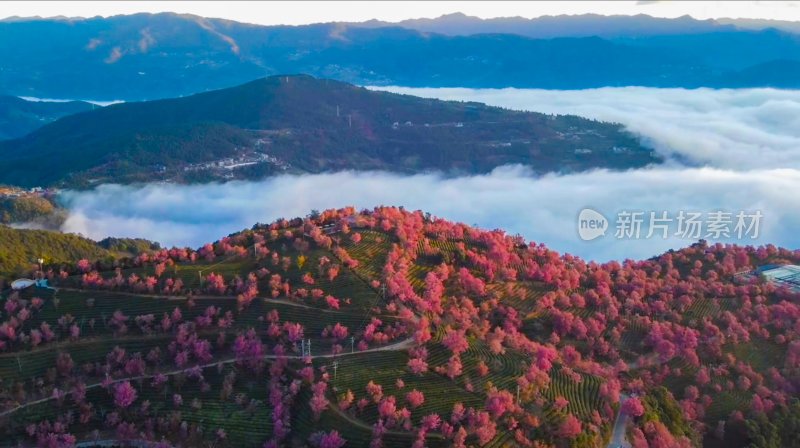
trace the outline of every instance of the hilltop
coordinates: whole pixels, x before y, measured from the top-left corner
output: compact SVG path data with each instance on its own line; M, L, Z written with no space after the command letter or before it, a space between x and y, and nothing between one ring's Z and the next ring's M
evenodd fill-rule
M12 228L5 225L0 225L0 246L3 250L0 254L0 285L19 276L28 275L32 266L42 257L48 265L74 264L76 260L89 259L110 263L119 258L131 257L161 248L158 244L146 240L125 238L107 238L98 242L78 235L46 230Z
M485 20L459 16L394 23L329 23L298 26L263 26L183 14L162 13L85 18L17 18L0 21L0 89L14 95L53 98L84 98L98 100L137 100L173 97L240 84L269 74L302 73L364 85L397 85L421 87L463 87L579 89L609 86L694 87L763 87L798 88L798 27L785 22L731 21L726 22L700 21L689 18L663 19L641 16L630 17L604 16L546 17L532 20L509 18ZM775 78L772 70L778 70L786 75Z
M75 235L42 230L14 229L0 224L0 245L3 249L0 255L0 277L13 280L14 275L21 275L28 271L38 258L43 257L47 263L73 263L77 260L84 258L99 259L107 257L110 253L91 240Z
M52 101L30 101L7 95L0 95L0 140L12 139L23 136L39 128L64 116L93 109L93 105L87 102L77 101L58 102Z
M0 446L103 440L103 444L159 442L159 446L259 447L264 446L360 447L379 446L596 447L626 441L636 446L746 446L770 439L777 446L790 446L799 421L800 341L795 330L799 295L758 278L737 276L764 264L800 263L800 252L778 248L697 244L642 261L591 263L499 231L486 231L397 208L381 207L361 212L348 208L255 226L199 248L162 249L109 263L83 259L69 265L46 265L44 273L59 290L30 289L3 297L4 320L0 325Z
M189 181L255 177L286 173L315 173L338 170L381 170L409 173L438 170L449 173L482 173L504 164L524 164L539 172L567 172L598 168L627 169L661 161L618 125L575 117L513 111L476 103L450 102L365 89L341 82L301 75L267 77L240 86L173 99L117 104L60 119L20 139L0 143L0 181L18 185L87 185L106 181L121 182L161 180Z

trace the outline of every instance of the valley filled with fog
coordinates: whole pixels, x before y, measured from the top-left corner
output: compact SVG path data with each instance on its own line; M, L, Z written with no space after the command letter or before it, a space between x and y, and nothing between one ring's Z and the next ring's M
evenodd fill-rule
M501 167L486 175L450 177L434 173L408 176L381 172L344 172L314 175L286 175L255 182L195 185L152 184L136 186L102 185L90 191L64 191L59 199L70 211L61 230L80 233L96 239L108 236L144 237L167 245L198 246L232 232L281 217L304 216L312 210L353 205L362 209L380 205L399 205L488 229L502 228L562 252L569 252L593 260L644 258L693 243L691 239L653 237L636 239L621 240L614 237L614 216L621 211L667 212L672 216L681 211L762 212L758 238L720 240L756 245L770 243L787 247L798 247L797 229L800 225L800 195L791 194L800 188L800 91L765 89L740 90L620 88L567 91L512 89L424 89L393 87L384 90L443 99L475 101L508 108L560 114L574 114L605 121L619 122L668 159L664 165L627 172L596 171L576 174L536 176L522 166ZM593 208L612 221L605 236L592 241L582 241L577 234L577 217L582 208Z

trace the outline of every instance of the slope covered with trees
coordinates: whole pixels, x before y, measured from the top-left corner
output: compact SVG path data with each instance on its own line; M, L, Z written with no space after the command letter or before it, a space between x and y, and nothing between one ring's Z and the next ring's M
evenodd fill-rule
M134 256L160 249L159 244L143 239L121 238L107 238L97 242L78 235L46 230L18 229L0 225L0 279L0 284L4 285L18 277L29 275L31 269L41 257L48 265L74 264L77 259L90 259L111 262L116 259Z
M41 274L58 286L58 292L32 289L4 296L0 340L0 445L70 446L80 441L193 446L372 446L479 446L582 447L607 445L618 413L627 415L627 440L634 446L765 446L787 440L795 424L800 374L800 343L796 328L800 296L755 277L742 282L734 274L766 263L800 263L800 253L770 246L750 247L698 244L644 261L590 263L498 231L485 231L395 208L329 210L305 219L281 220L232 235L196 250L173 247L114 262L81 260L69 266L47 265Z
M51 101L28 101L17 97L6 95L0 95L0 140L11 139L21 137L61 117L93 109L92 104L80 101L57 102Z
M62 119L20 139L0 143L0 181L18 185L44 185L67 183L72 186L105 181L122 182L172 179L186 181L211 178L254 177L287 172L319 172L346 169L374 169L408 173L435 170L447 172L482 173L504 164L517 163L531 166L536 172L573 171L596 168L627 169L661 161L620 126L572 116L558 116L506 110L477 103L450 102L369 90L340 82L300 75L269 77L236 87L175 99L119 104Z
M35 223L40 224L44 228L58 228L63 220L65 212L62 210L48 197L36 195L23 195L14 197L5 195L0 197L0 223L4 224L19 223Z
M14 229L0 224L0 246L2 250L0 254L0 279L13 280L10 276L27 274L39 258L44 258L47 263L73 263L77 259L85 258L100 259L111 254L91 240L75 235L43 230Z

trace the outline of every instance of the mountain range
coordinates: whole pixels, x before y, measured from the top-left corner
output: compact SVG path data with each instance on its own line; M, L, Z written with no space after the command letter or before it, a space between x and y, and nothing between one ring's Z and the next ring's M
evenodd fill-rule
M487 21L459 16L392 24L375 22L318 24L299 26L263 26L182 14L164 13L88 18L13 18L0 21L0 90L18 96L107 100L136 100L172 97L237 85L264 76L287 73L302 73L364 85L499 87L578 89L608 86L697 87L800 87L800 38L783 22L707 22L687 18L669 19L587 16L529 19L496 19Z
M260 177L279 173L314 173L347 169L418 173L432 170L453 173L483 173L505 164L525 164L537 172L568 172L596 168L626 169L661 162L659 158L619 125L570 116L559 116L507 110L478 103L434 100L367 89L336 81L297 75L267 77L238 86L180 98L117 104L68 116L15 140L0 142L0 182L24 186L51 185L87 186L99 182L127 182L161 180L197 181Z
M695 34L719 32L760 31L770 28L791 33L800 32L800 26L797 22L774 20L744 19L696 19L686 15L675 18L667 18L655 17L643 14L631 15L610 15L588 14L544 16L534 18L512 17L482 18L459 13L451 13L434 18L409 19L398 22L388 22L375 20L350 24L373 27L397 26L418 31L452 35L493 34L515 34L532 38L545 39L564 37L589 37L594 36L612 39L687 34Z

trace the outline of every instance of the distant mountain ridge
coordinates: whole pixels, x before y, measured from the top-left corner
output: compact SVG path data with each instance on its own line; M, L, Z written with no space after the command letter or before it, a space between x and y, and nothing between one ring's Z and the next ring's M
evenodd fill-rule
M80 101L57 102L51 101L29 101L14 96L0 95L0 140L10 139L23 136L40 127L64 116L92 109L92 104Z
M387 22L375 20L351 24L373 27L399 26L405 28L425 32L431 32L454 36L480 34L514 34L539 39L547 39L563 37L594 37L611 38L703 33L740 30L735 21L723 23L713 20L700 20L685 16L672 19L655 17L642 14L636 15L614 15L610 16L595 14L544 16L534 18L514 17L481 18L460 13L451 13L435 18L410 19L397 22ZM761 29L769 27L764 25Z
M588 37L595 36L609 39L720 32L757 31L772 29L790 33L800 33L800 23L788 21L759 19L696 19L687 15L674 18L653 17L645 14L629 15L609 15L589 14L567 15L547 15L534 18L512 17L482 18L459 13L453 13L434 18L409 19L397 22L389 22L374 20L350 24L372 27L382 27L397 26L424 32L431 32L450 35L497 34L513 34L540 39L546 39L562 37Z
M103 181L128 182L160 180L195 181L261 177L281 173L314 173L347 169L416 173L432 170L463 173L481 173L506 164L525 164L537 172L574 171L597 168L627 169L661 161L618 124L604 123L573 116L557 116L508 110L477 103L450 102L370 90L336 81L299 75L268 77L235 87L173 99L118 104L63 118L20 139L0 143L0 182L25 186L46 185L81 186Z
M798 34L773 28L756 29L761 22L743 22L744 26L684 18L672 19L582 16L532 19L496 19L485 21L459 16L394 24L377 23L331 23L300 26L262 26L181 14L163 13L77 19L17 19L0 21L0 90L21 96L137 100L180 96L237 85L261 77L285 73L302 73L364 85L499 87L578 89L611 86L692 87L800 87L797 64L800 59L800 38Z

